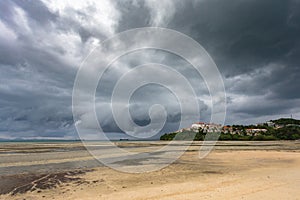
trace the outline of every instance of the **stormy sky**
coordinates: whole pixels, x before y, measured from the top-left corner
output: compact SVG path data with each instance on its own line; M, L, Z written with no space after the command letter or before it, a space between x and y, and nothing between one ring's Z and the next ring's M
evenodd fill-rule
M77 71L89 52L106 39L118 33L134 28L153 26L172 29L188 35L203 46L215 62L224 81L227 99L227 110L225 124L251 124L281 117L289 117L300 118L300 0L189 0L185 1L167 0L155 1L151 0L113 1L104 0L98 1L89 1L11 0L9 1L0 1L0 138L63 138L68 139L77 138L72 112L72 90ZM189 63L175 55L157 50L141 50L122 57L111 65L99 82L96 95L96 107L98 119L104 131L116 137L123 137L120 129L114 121L110 104L110 100L114 86L123 73L136 66L147 63L161 63L173 67L190 80L196 92L201 114L199 121L209 121L211 110L210 96L203 77L197 77ZM167 121L162 132L176 131L181 115L175 96L165 88L157 85L146 85L135 92L129 102L130 113L135 123L143 126L149 123L149 107L154 104L163 104L167 112ZM86 129L95 130L88 124L90 108L82 111L81 120L86 122ZM161 74L161 78L168 79L168 74Z

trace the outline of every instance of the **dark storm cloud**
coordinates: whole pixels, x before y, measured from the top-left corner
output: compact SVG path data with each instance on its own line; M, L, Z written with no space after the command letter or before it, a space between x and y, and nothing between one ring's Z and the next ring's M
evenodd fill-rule
M186 34L199 42L208 52L216 63L224 79L228 99L227 110L227 123L252 123L277 117L293 115L300 117L299 103L300 97L299 89L300 81L300 2L296 0L241 0L159 1L109 1L91 2L75 1L70 4L65 1L61 2L18 0L15 1L0 1L0 137L9 138L20 137L76 137L71 109L72 89L78 67L90 50L102 40L119 32L133 28L152 26L171 28ZM97 92L98 108L97 115L104 130L108 132L121 132L114 120L108 105L114 85L123 72L130 70L133 66L149 62L162 63L173 67L188 78L198 94L201 112L201 120L208 121L210 117L210 109L207 88L203 79L199 78L189 65L178 57L166 53L153 51L145 51L122 58L114 64L101 80ZM166 106L169 114L163 131L176 130L180 116L176 101L165 91L153 86L137 92L132 98L131 113L134 121L141 126L150 123L148 109L154 103L160 103ZM89 121L89 113L82 113L83 118ZM167 78L163 74L160 78Z
M266 63L281 60L295 45L295 41L298 41L299 25L290 25L290 13L291 1L268 0L260 1L253 0L244 1L230 0L225 2L221 2L216 0L211 1L200 1L196 3L190 1L177 11L169 26L189 34L203 45L213 56L218 61L230 61L226 65L225 71L230 71L229 75L242 73L253 68L258 64L263 65ZM236 64L232 70L228 70L229 64ZM221 63L220 69L223 70L222 66L225 63ZM185 15L182 13L188 13Z
M246 113L252 117L266 115L279 114L298 113L296 101L289 101L292 99L299 100L300 68L299 63L300 25L299 20L300 8L299 1L286 1L272 0L256 1L254 0L242 1L231 0L222 2L216 0L193 2L189 1L181 7L177 9L169 27L182 31L194 38L206 48L215 61L224 78L228 96L238 100L237 96L245 96L250 97L244 101L240 102L234 100L228 104L228 115L234 115L241 112ZM251 96L256 99L256 103L251 100Z

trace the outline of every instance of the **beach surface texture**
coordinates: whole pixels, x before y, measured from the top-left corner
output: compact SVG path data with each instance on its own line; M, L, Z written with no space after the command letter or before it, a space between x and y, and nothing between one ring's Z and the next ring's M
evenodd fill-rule
M300 141L273 141L271 142L218 142L213 151L205 158L199 159L199 148L202 142L194 142L180 158L170 165L158 171L142 173L127 173L115 170L94 159L80 142L40 143L0 143L0 199L7 200L13 199L24 200L55 199L59 200L76 199L80 200L109 199L135 200L196 199L288 199L294 200L300 198ZM129 151L144 152L160 148L168 143L160 141L136 142L127 141L125 142L116 142L116 145ZM155 156L146 161L137 159L133 162L124 158L124 166L145 165L155 160ZM90 144L96 148L108 149L104 142Z

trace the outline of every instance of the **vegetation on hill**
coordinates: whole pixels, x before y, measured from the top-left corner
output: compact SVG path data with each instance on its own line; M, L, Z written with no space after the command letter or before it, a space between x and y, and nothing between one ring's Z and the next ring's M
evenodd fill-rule
M231 126L233 132L224 132L224 129L218 133L220 134L219 141L257 141L280 140L296 140L300 139L300 120L291 119L287 119L281 118L283 119L273 120L274 126L267 126L267 124L259 125L252 125L248 126L240 125L235 125ZM185 131L179 132L167 133L161 136L160 140L190 140L201 141L205 139L206 133L201 129L199 129L198 132L183 130ZM246 129L264 129L264 131L252 133L247 133ZM211 132L206 134L212 134Z
M160 137L160 140L168 140L166 141L175 140L183 140L188 141L192 140L199 141L204 140L206 134L202 131L204 130L199 130L198 132L190 131L184 131L179 133L177 132L165 134Z
M290 124L296 125L300 125L300 120L298 120L290 118L282 118L275 120L271 120L272 122L278 125L292 125Z

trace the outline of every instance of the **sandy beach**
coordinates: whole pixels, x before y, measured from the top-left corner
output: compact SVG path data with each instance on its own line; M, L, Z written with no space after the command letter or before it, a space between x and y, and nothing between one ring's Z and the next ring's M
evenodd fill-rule
M80 143L2 143L0 147L0 199L59 199L134 199L138 200L143 199L299 199L300 173L300 142L291 141L277 142L218 142L213 151L205 159L199 159L198 150L201 143L194 143L179 159L169 166L154 172L134 174L117 171L103 165L93 158ZM150 148L158 148L166 144L166 142L123 142L116 145L135 151L143 151ZM97 145L103 147L103 144Z

